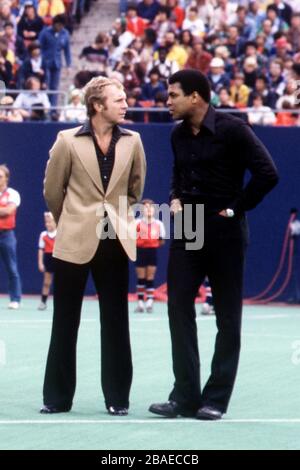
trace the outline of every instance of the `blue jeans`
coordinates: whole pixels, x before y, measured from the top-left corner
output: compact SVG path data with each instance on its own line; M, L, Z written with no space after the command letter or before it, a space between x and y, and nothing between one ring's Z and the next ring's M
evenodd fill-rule
M0 232L0 255L4 265L8 274L9 282L9 292L10 300L13 301L20 302L21 296L21 283L17 265L17 261L16 248L17 244L15 235L13 230L9 230Z

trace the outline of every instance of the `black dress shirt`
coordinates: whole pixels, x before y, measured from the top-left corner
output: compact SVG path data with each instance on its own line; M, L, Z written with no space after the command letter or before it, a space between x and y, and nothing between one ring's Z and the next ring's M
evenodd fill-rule
M91 124L88 119L79 130L76 134L76 136L82 136L80 135L91 136L93 139L96 153L100 171L102 181L104 190L106 192L111 176L113 169L115 158L115 147L119 139L123 135L130 135L130 133L116 125L113 130L112 138L108 150L106 154L104 154L98 144Z
M171 139L174 156L173 176L171 188L170 199L178 198L184 203L204 203L207 213L219 211L226 208L233 208L236 214L254 208L278 182L278 174L273 161L268 151L245 122L227 113L218 113L210 106L202 123L200 131L197 135L193 134L185 120L173 130ZM246 170L250 171L251 177L244 188L244 179Z

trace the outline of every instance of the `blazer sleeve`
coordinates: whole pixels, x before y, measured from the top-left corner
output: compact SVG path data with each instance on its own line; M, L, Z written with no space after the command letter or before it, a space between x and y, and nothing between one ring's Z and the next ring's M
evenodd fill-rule
M141 199L143 192L145 180L146 170L146 162L144 150L142 142L139 134L137 137L137 141L135 146L133 163L130 174L128 186L128 196L129 204L132 205L136 203Z
M72 161L69 147L62 133L60 131L54 144L49 153L50 157L47 163L44 182L44 195L48 208L52 213L57 224L61 214L66 191L71 171L71 163Z

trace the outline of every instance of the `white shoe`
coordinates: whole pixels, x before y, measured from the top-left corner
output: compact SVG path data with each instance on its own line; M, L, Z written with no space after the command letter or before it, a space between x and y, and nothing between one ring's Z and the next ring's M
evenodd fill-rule
M47 308L47 304L43 302L41 302L38 306L38 307L37 309L41 311L44 310L48 309Z
M143 313L145 310L145 305L143 301L139 300L138 303L138 304L135 310L133 311L136 313Z
M213 306L208 304L209 303L203 303L201 311L201 315L214 315L215 311L214 313L214 308Z
M16 301L11 301L8 305L8 309L16 310L19 309L20 303Z
M153 299L148 299L146 303L146 309L147 313L152 313L153 311Z

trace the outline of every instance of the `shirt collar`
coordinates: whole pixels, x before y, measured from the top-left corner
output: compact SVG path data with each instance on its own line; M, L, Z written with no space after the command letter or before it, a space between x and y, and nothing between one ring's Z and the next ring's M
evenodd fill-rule
M215 134L215 120L216 112L214 108L210 105L205 115L201 125L201 129L203 127L210 132L210 133ZM191 133L191 129L185 120L182 124L183 131L189 133Z
M90 120L88 119L87 119L76 133L75 135L76 137L81 136L83 135L88 136L88 135L93 136L93 131ZM128 131L127 130L116 125L114 128L113 132L117 134L119 136L132 136L132 134Z

